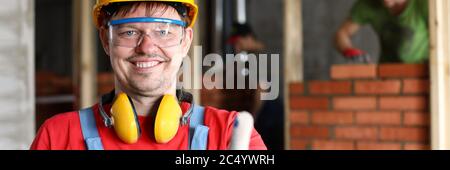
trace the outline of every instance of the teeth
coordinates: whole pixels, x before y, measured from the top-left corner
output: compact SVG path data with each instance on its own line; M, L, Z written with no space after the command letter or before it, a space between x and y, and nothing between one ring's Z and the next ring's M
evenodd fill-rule
M136 63L136 67L141 68L149 68L154 66L160 63L156 61L151 61L153 62L138 62Z

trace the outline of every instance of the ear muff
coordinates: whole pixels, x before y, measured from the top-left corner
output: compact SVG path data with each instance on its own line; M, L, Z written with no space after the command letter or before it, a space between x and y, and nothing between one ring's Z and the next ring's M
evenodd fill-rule
M113 127L116 133L120 139L126 143L131 144L136 143L140 137L141 131L138 119L138 116L131 99L124 93L118 94L113 103L111 109L111 117L107 116L102 107L99 109L104 121L106 127ZM182 111L175 96L171 95L164 95L158 108L156 115L154 127L154 134L156 142L162 144L167 143L174 138L178 131L180 124L181 119L185 125L192 112L192 106L187 112L186 116L182 116ZM114 91L109 94L104 96L100 101L100 105L102 106L104 102L112 102L114 95Z
M175 97L171 95L165 95L162 100L158 109L155 121L154 132L156 141L159 143L166 143L173 139L175 135L176 135L180 124L180 120L182 115L182 111Z
M137 114L131 101L125 93L120 93L115 100L111 108L112 123L114 127L116 133L121 140L129 144L137 142L139 138L141 132Z

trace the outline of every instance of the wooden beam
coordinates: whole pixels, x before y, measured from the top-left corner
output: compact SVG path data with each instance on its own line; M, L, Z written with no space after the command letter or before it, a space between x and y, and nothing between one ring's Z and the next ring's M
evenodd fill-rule
M429 22L430 26L430 58L431 92L431 141L432 149L437 150L446 150L450 149L450 76L450 62L449 58L450 54L450 17L448 13L450 10L450 1L446 0L430 0L429 3L430 18Z
M197 21L197 22L194 26L194 33L193 40L189 54L189 58L190 56L192 63L191 61L192 74L193 72L192 80L191 89L187 89L193 96L194 103L201 104L200 101L202 82L202 61L203 59L202 52L201 48L195 48L201 46L200 35L200 30L199 21Z
M202 45L202 37L204 33L202 32L202 28L206 28L205 22L205 18L204 14L200 13L195 24L193 29L194 31L193 41L189 52L188 55L190 57L192 73L191 79L193 80L188 81L190 89L184 89L187 91L191 93L192 93L194 99L194 103L201 104L201 99L202 77L203 74L202 69L202 63L203 57L202 53L202 48L198 48L203 46ZM206 3L206 1L199 1L197 0L196 2L200 10L201 9L205 9L207 8Z
M73 23L73 27L74 31L73 36L74 52L73 61L74 59L73 71L77 100L76 104L78 108L82 108L89 107L96 103L97 94L96 89L97 91L97 61L95 35L95 28L93 24L92 17L92 8L95 1L89 0L76 0L72 2L74 7Z
M283 44L284 48L283 50L284 72L284 110L284 120L285 145L285 149L290 149L290 122L289 117L290 117L289 94L289 84L295 82L303 82L303 62L302 49L303 45L302 26L302 16L301 12L302 6L302 0L284 0L284 39Z

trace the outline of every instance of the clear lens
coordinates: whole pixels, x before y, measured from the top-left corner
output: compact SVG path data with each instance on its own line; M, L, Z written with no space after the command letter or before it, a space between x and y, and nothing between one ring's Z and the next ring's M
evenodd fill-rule
M184 37L184 30L182 26L170 23L165 23L154 22L150 23L127 23L115 25L110 26L110 38L112 42L115 46L120 46L133 48L139 46L142 42L145 36L149 37L151 42L160 47L165 48L180 45Z

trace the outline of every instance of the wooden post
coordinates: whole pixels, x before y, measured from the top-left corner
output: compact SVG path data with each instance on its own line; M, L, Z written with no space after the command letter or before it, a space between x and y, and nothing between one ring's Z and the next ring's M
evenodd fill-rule
M432 149L437 150L446 150L450 149L450 79L449 75L450 69L450 62L449 58L450 54L450 18L448 12L450 9L450 1L446 0L429 0L429 4L430 18L429 22L430 26L430 58L431 92L431 139Z
M193 41L191 45L191 49L189 53L192 63L191 61L192 74L193 72L192 80L191 89L187 89L193 96L194 103L201 104L200 101L202 82L202 64L203 56L201 55L202 51L196 51L196 47L197 46L201 46L200 35L200 30L199 21L197 21L197 22L194 26L194 32ZM198 48L197 49L198 50L202 48Z
M202 52L202 48L197 48L196 50L196 47L201 47L202 45L202 33L201 28L206 28L206 25L204 23L204 18L201 9L205 9L206 7L206 3L205 1L197 0L196 2L199 7L200 11L199 10L199 15L193 29L194 31L193 41L188 55L189 55L191 61L192 77L191 75L192 80L187 82L191 82L190 86L191 88L185 90L191 92L193 96L194 103L201 104L201 100L200 99L201 95L202 81L202 63L203 57Z
M290 123L289 88L289 84L295 82L303 82L303 61L302 50L303 44L302 27L301 0L284 0L284 41L283 43L284 47L283 51L284 71L284 107L285 113L284 117L285 121L284 125L285 141L285 149L290 149Z
M97 91L96 93L97 85L96 79L97 75L97 61L96 48L97 46L94 37L95 28L93 24L92 15L92 9L95 1L91 0L76 0L72 2L74 7L73 26L74 32L73 36L74 48L74 68L73 75L74 75L77 100L76 104L79 108L83 108L91 106L96 103Z

